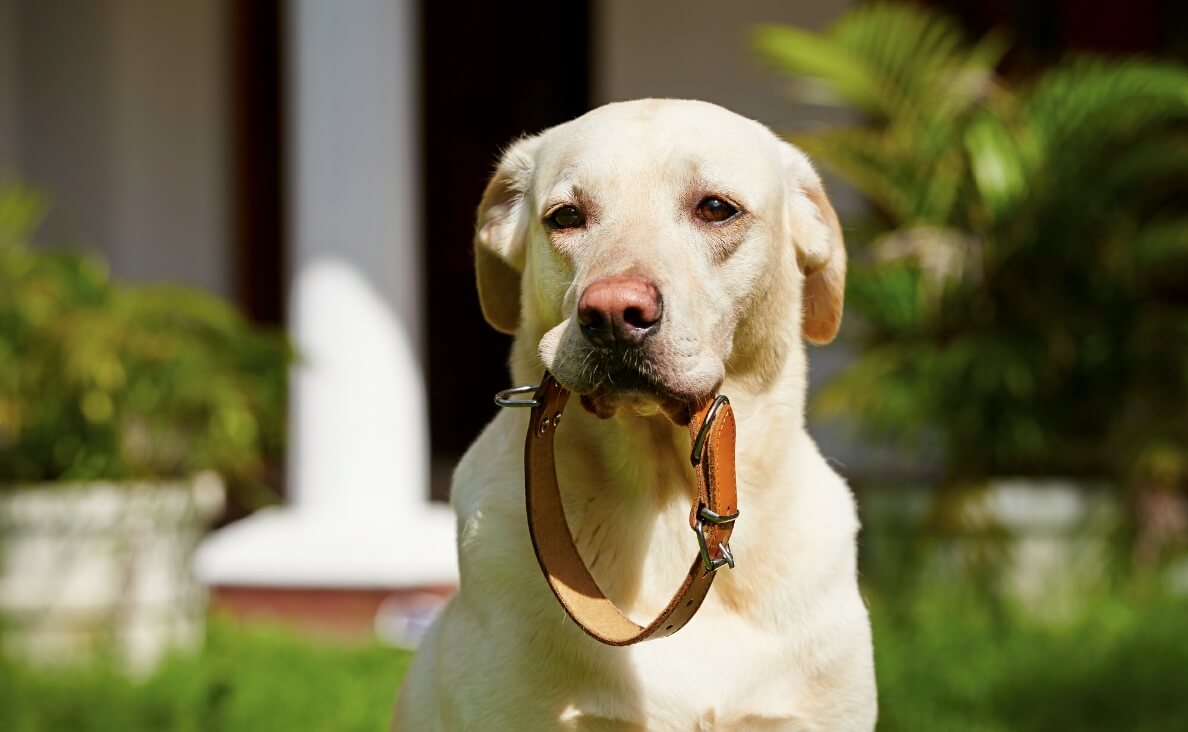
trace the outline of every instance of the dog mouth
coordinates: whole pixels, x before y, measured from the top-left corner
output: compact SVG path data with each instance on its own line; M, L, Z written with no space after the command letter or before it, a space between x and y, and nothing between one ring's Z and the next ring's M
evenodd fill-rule
M695 393L673 384L671 379L665 378L657 367L642 355L632 353L611 355L593 352L586 355L578 379L568 378L563 374L553 374L561 384L580 397L582 407L599 418L608 419L625 409L645 417L662 413L677 425L687 425L696 411L712 394Z

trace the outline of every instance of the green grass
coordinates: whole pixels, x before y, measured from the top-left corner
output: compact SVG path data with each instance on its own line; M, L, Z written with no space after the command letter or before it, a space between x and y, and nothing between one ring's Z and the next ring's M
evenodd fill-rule
M880 730L958 730L972 732L1012 732L1122 730L1129 732L1188 730L1188 599L1114 595L1083 603L1076 617L1057 624L1030 621L992 601L977 601L972 594L932 590L909 601L887 602L875 597L873 618L880 693Z
M0 729L4 732L175 732L298 731L339 732L384 730L389 725L398 683L408 666L411 654L377 646L337 647L304 639L292 632L256 626L238 627L223 620L211 624L204 654L171 659L150 679L136 683L101 667L45 673L0 663Z
M1121 730L1132 731L1188 730L1188 598L1149 597L1130 590L1083 604L1078 616L1057 625L1029 621L996 602L963 588L916 590L909 598L871 594L880 689L880 731L1004 732ZM0 662L0 729L5 732L170 731L339 731L387 729L398 681L407 668L410 655L376 646L341 648L313 642L289 631L213 622L204 654L174 659L148 680L134 683L102 668L42 673Z

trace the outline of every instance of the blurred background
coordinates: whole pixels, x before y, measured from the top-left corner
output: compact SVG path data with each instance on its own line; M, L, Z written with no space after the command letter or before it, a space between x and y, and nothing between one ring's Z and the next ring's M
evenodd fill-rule
M851 260L845 322L838 342L811 350L810 430L859 496L863 588L873 614L883 730L1188 730L1188 114L1188 6L1169 0L1091 2L782 0L525 3L274 0L0 0L0 729L383 729L411 646L457 580L448 494L451 468L493 413L492 393L507 386L507 339L484 324L472 284L472 215L501 146L606 102L647 96L704 98L764 122L808 151L822 171L844 224Z

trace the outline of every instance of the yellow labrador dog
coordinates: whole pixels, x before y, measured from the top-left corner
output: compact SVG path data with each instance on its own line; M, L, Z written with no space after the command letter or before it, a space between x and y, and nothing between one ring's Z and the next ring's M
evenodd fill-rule
M528 410L503 409L466 453L453 478L453 503L458 516L461 587L429 631L400 692L394 728L403 732L583 730L871 730L877 717L870 623L856 583L856 514L851 492L823 458L805 430L806 341L827 343L840 327L846 258L837 218L807 157L763 126L712 104L694 101L644 100L609 105L510 146L482 197L475 241L478 288L489 324L515 337L510 362L514 384L536 384L546 367L582 404L568 410L555 447L564 510L581 555L604 593L629 615L645 622L664 608L697 551L688 511L695 489L686 428L690 409L716 391L728 395L737 416L737 483L741 513L730 542L737 568L721 570L699 613L676 635L624 648L602 645L573 624L550 591L532 551L525 514L523 449Z

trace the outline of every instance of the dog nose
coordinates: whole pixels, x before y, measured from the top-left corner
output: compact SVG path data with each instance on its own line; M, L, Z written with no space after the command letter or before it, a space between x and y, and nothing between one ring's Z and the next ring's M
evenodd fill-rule
M582 334L593 344L604 347L631 347L640 345L646 337L657 329L662 316L663 307L659 290L653 282L641 275L625 274L600 279L589 285L582 294L578 304L578 319Z

